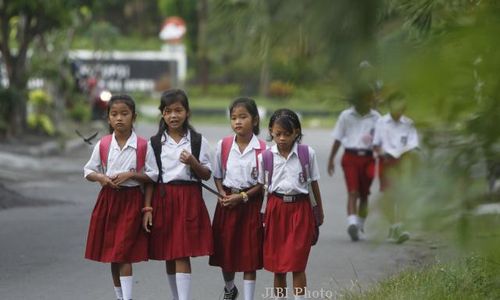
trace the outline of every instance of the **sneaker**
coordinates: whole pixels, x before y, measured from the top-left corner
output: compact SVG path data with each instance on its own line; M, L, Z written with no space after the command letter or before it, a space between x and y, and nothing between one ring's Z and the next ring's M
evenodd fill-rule
M349 224L347 231L352 241L358 241L359 239L359 235L358 228L355 224L351 224L350 226Z
M397 245L398 244L401 244L410 239L410 236L408 232L404 231L405 232L402 232L396 240Z
M233 300L237 299L238 295L238 290L235 285L234 288L229 291L224 286L224 295L223 299L226 300Z

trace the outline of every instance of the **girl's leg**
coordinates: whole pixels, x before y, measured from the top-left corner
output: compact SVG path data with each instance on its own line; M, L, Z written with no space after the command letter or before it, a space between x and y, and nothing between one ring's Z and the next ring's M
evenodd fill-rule
M304 271L300 272L294 272L293 275L293 280L294 294L295 300L300 300L305 299L305 294L307 283L306 279L306 275Z
M274 291L274 295L276 299L286 299L287 295L286 273L274 273L274 286L275 290Z
M348 230L347 228L348 233L351 238L352 241L356 241L359 239L358 224L358 206L357 204L359 196L359 192L357 191L352 191L348 193L347 213L348 215Z
M358 219L358 226L361 231L364 232L364 223L366 219L368 212L368 196L360 196L360 199L358 213L359 218Z
M225 282L224 293L224 298L222 299L235 299L238 295L238 290L234 284L234 280L235 274L234 272L226 272L222 271L223 277Z
M123 297L124 300L131 300L132 298L132 288L133 284L132 269L132 264L128 263L121 263L119 269L120 277L120 281L122 289Z
M177 300L179 299L178 294L176 280L176 266L175 261L166 261L166 269L167 277L169 284L173 300Z
M118 263L111 263L111 270L113 281L116 298L119 300L121 300L123 299L123 295L120 280L120 271L119 273L120 267Z
M245 272L243 277L244 281L244 300L253 300L254 298L255 291L256 277L256 272L254 271L252 272Z
M189 256L184 258L178 259L175 260L176 278L176 283L178 292L179 300L189 300L190 298L191 273L191 268Z

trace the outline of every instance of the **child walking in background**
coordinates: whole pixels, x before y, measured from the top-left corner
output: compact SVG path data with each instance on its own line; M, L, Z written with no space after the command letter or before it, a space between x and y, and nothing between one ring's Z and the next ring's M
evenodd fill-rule
M379 119L376 125L373 146L374 144L374 150L379 159L380 189L383 191L390 187L390 179L396 175L401 164L401 161L406 159L411 151L419 147L419 143L417 131L412 120L403 115L406 109L406 105L405 96L401 93L396 92L389 96L387 100L390 112ZM402 243L410 238L409 233L401 230L401 224L399 222L397 214L397 203L388 203L388 207L385 211L392 226L389 231L388 240L397 243ZM385 200L390 201L390 199Z
M158 172L152 149L145 139L137 136L133 130L133 124L136 118L135 103L129 95L118 95L112 97L108 104L107 114L111 135L104 136L95 146L90 159L84 167L84 175L87 180L100 183L102 187L91 217L86 247L85 258L92 260L111 264L111 270L117 299L132 300L132 263L148 260L148 243L146 234L141 227L142 219L141 210L144 204L144 198L140 187L142 183L152 182L156 181Z
M209 148L207 141L189 125L190 112L188 98L184 91L177 89L171 89L162 94L160 108L162 116L157 134L151 138L151 142L159 169L159 176L152 200L147 196L146 201L147 210L144 214L143 225L146 231L150 231L150 258L156 260L165 260L168 279L174 299L185 300L190 299L191 273L190 257L211 255L213 251L212 231L208 212L203 199L199 180L209 180L211 173L211 168Z
M223 299L235 300L238 296L238 290L234 283L235 272L244 272L244 300L250 300L254 299L256 271L262 268L262 249L263 229L260 214L263 199L262 186L257 182L258 170L257 155L267 148L265 142L258 139L260 121L257 107L253 99L245 98L240 98L235 100L229 108L231 127L235 134L224 138L217 144L214 178L217 189L224 197L220 198L215 211L213 223L214 247L214 254L210 257L209 265L221 267L225 283Z
M332 134L334 141L329 158L328 165L328 173L331 177L335 171L334 160L341 144L344 146L344 153L342 159L342 165L344 172L348 195L347 208L348 233L352 241L358 241L360 237L360 233L364 233L364 225L367 215L368 201L368 197L370 193L370 187L374 177L375 167L375 162L372 150L372 146L375 124L380 117L379 113L371 108L374 99L374 95L371 89L364 89L356 92L351 99L354 105L350 108L343 111L340 115Z
M265 269L274 273L274 296L279 299L287 297L288 292L286 278L286 272L293 272L293 292L296 299L304 299L307 285L305 271L311 247L314 241L315 226L322 225L324 217L320 192L318 183L319 173L314 150L308 146L299 144L302 137L301 126L298 116L292 111L288 109L279 109L270 117L269 130L271 138L276 144L259 155L259 174L258 182L267 187L268 199L265 208L264 224L265 222L263 252ZM311 203L311 195L316 199L318 218L316 222ZM311 187L313 195L308 192Z

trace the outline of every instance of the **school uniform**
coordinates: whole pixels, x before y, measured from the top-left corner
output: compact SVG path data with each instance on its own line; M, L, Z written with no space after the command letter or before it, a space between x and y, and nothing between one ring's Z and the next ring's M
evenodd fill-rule
M271 183L268 187L268 198L265 213L264 243L263 247L264 267L268 271L276 273L297 272L305 271L308 258L312 244L315 222L308 193L308 185L305 174L302 174L302 167L298 156L297 143L295 143L289 156L285 158L280 155L276 144L270 149L273 156L273 169ZM309 146L310 175L312 182L320 179L315 151ZM259 172L258 183L267 184L266 172ZM262 155L259 155L259 170L264 170Z
M212 226L214 238L214 254L210 257L209 265L221 267L224 272L250 272L262 268L263 262L262 253L263 229L260 214L263 198L263 193L252 196L246 203L241 203L232 208L223 207L219 202L216 207ZM224 174L221 157L222 149L222 139L218 144L216 149L215 168L214 177L222 180L223 187L227 195L248 190L257 184L258 170L256 150L261 148L258 138L254 135L243 152L240 152L235 136L227 157L227 167Z
M208 212L202 197L201 187L189 166L178 160L183 149L191 153L191 136L190 131L177 143L165 132L161 140L162 182L156 186L152 201L153 213L153 224L150 235L150 258L156 260L172 260L187 257L203 256L212 254L213 250L212 232ZM202 137L199 160L202 165L212 171L209 147L206 139Z
M380 118L376 124L375 130L374 141L373 145L381 148L382 153L379 164L380 184L380 189L382 191L388 188L389 184L387 173L392 169L399 165L403 155L408 152L419 147L419 143L417 131L412 120L405 116L401 116L398 121L394 120L389 113Z
M341 163L343 168L347 188L349 192L357 192L364 197L368 196L370 192L370 187L374 177L375 168L375 161L373 157L372 146L375 125L380 116L378 112L372 109L365 115L361 115L352 107L343 111L340 115L332 134L333 138L341 142L344 148L344 152Z
M95 206L92 213L88 233L85 258L102 262L130 263L148 260L148 245L147 236L142 227L142 215L141 210L144 205L144 198L141 188L141 182L130 179L121 184L120 189L115 189L108 187L103 187L99 193ZM100 155L100 141L96 144L90 159L84 167L84 177L95 172L103 173L107 176L111 177L120 173L127 172L136 168L137 135L133 132L121 150L113 133L108 154L107 168L103 168ZM148 144L143 172L154 181L156 181L158 173L152 147Z

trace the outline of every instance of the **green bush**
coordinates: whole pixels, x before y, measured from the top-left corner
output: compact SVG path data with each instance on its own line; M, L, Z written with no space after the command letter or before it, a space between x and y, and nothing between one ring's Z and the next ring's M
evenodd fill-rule
M50 117L51 107L53 101L49 94L45 90L37 89L30 92L28 98L28 114L27 121L28 125L31 129L38 130L49 135L55 135L55 127Z
M88 103L84 101L75 101L77 102L72 105L74 106L69 109L69 115L72 120L79 122L89 121L91 117L91 111L90 107Z

